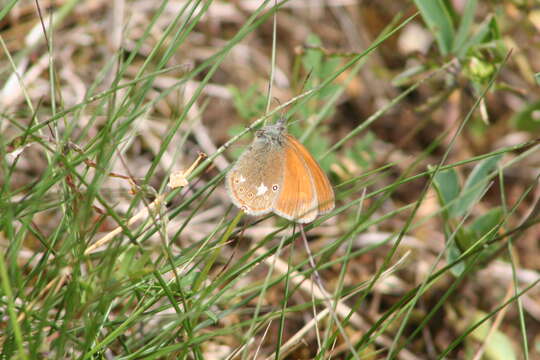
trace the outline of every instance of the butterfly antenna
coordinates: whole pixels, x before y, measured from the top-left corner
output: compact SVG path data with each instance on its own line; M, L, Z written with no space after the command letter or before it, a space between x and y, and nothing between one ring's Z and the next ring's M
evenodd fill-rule
M285 109L282 109L282 111L277 121L276 120L276 125L281 125L286 127L288 120L285 115ZM279 99L275 97L273 97L273 99L278 105L278 107L281 106L281 103Z

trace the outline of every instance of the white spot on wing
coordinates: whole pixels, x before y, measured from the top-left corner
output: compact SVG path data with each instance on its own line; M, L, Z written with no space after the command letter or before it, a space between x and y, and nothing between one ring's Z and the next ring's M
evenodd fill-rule
M264 194L268 191L268 188L262 183L257 187L257 191L256 195L259 196L263 195Z
M244 176L240 175L238 182L241 183L245 182L246 180L246 178Z

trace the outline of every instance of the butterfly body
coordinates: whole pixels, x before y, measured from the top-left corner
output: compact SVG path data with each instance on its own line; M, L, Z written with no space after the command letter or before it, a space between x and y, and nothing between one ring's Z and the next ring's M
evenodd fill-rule
M323 214L332 210L334 206L334 196L332 188L326 176L317 163L305 147L291 135L287 134L284 122L280 120L274 125L268 125L257 131L255 139L247 151L243 153L226 177L226 186L233 203L250 215L258 216L273 212L287 219L300 223L307 223L313 221L319 214Z

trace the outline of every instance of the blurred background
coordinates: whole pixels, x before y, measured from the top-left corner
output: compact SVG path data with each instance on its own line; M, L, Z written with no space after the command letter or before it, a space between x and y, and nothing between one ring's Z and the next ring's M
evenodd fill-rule
M2 153L0 246L2 250L1 343L4 356L105 358L154 357L218 359L240 357L310 358L493 359L540 359L540 229L538 223L540 103L540 7L531 0L483 1L470 0L396 1L377 0L201 1L94 0L22 1L4 1L0 16L0 149ZM337 210L305 230L326 290L363 321L361 326L338 312L307 333L300 332L328 304L289 282L290 271L273 268L271 257L287 236L281 259L313 281L300 236L291 236L292 226L274 216L242 219L232 236L224 230L236 215L220 178L251 141L251 132L232 144L227 142L273 110L267 121L286 116L290 131L311 150L335 186ZM167 183L171 172L186 170L201 152L211 157L189 177L189 185L171 195ZM167 196L168 205L129 232L128 219L154 201L158 193ZM85 249L120 226L121 230L91 255ZM302 339L278 352L297 333ZM222 252L208 263L214 246Z

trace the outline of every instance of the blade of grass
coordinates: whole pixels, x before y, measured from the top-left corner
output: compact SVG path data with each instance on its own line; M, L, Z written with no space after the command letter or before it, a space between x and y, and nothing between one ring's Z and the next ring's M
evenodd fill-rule
M454 32L454 28L450 14L447 8L447 3L442 0L415 0L414 2L418 8L425 22L434 35L438 45L441 55L446 56L450 53L455 36Z

